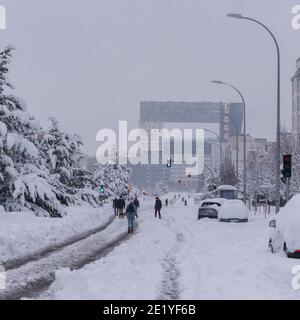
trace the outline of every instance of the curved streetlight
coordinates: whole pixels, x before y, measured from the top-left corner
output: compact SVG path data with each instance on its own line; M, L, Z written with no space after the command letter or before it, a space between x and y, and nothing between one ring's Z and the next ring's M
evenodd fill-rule
M280 116L280 51L278 42L276 38L269 28L265 25L259 21L255 19L247 17L245 17L241 14L237 13L230 13L226 16L233 18L247 20L251 21L259 25L265 29L271 36L274 41L276 47L277 55L277 121L276 146L277 144L276 153L276 213L278 213L280 208L280 152L281 154L280 145L280 137L281 131Z
M229 87L236 91L241 98L243 103L244 111L244 143L243 158L244 156L243 163L244 168L243 173L243 184L244 202L246 203L247 182L246 167L247 169L246 162L246 105L245 100L241 92L234 86L228 83L221 81L218 80L218 81L215 80L211 82L216 84L223 85L224 85Z

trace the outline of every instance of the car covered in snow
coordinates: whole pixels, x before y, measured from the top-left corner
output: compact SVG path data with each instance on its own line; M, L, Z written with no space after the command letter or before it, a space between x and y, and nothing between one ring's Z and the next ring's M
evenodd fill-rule
M216 198L212 199L208 199L201 202L198 212L198 220L205 218L217 219L218 217L218 213L221 207L224 203L226 200L227 199L219 198Z
M269 247L272 253L276 253L284 250L288 258L300 258L300 208L300 194L293 197L280 211L276 217L270 221L269 225L272 229L269 242Z
M248 222L249 218L249 211L247 207L245 205L243 201L239 200L228 200L223 203L223 204L219 210L218 214L218 218L220 222L236 222L240 223L244 222Z

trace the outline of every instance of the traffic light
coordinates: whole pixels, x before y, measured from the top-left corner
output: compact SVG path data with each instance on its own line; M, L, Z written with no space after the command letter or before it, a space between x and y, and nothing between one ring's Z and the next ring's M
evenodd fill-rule
M105 193L105 190L104 185L101 185L99 189L100 193Z
M167 166L169 168L173 167L172 166L172 159L168 159Z
M288 154L287 154L283 156L283 171L282 169L283 178L291 178L292 176L292 156Z

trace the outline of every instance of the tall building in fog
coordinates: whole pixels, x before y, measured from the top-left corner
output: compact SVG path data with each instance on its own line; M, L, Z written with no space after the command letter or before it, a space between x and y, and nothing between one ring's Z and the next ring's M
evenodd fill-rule
M300 57L297 61L297 70L295 74L292 78L292 84L293 100L292 121L292 128L297 150L299 153L300 149Z

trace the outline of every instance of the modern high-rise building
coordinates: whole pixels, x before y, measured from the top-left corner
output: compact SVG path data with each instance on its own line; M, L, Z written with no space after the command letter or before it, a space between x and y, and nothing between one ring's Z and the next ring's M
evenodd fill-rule
M292 121L292 126L294 139L296 146L297 151L299 152L300 150L300 57L297 61L297 70L295 74L291 79L292 83L293 100Z
M145 130L150 132L151 129L162 129L166 123L195 123L199 124L208 123L212 123L219 124L219 135L223 142L229 141L230 136L236 136L236 130L235 123L240 135L243 127L244 112L242 103L228 103L228 104L220 102L216 103L212 102L161 102L149 101L147 102L141 102L140 107L140 127Z

